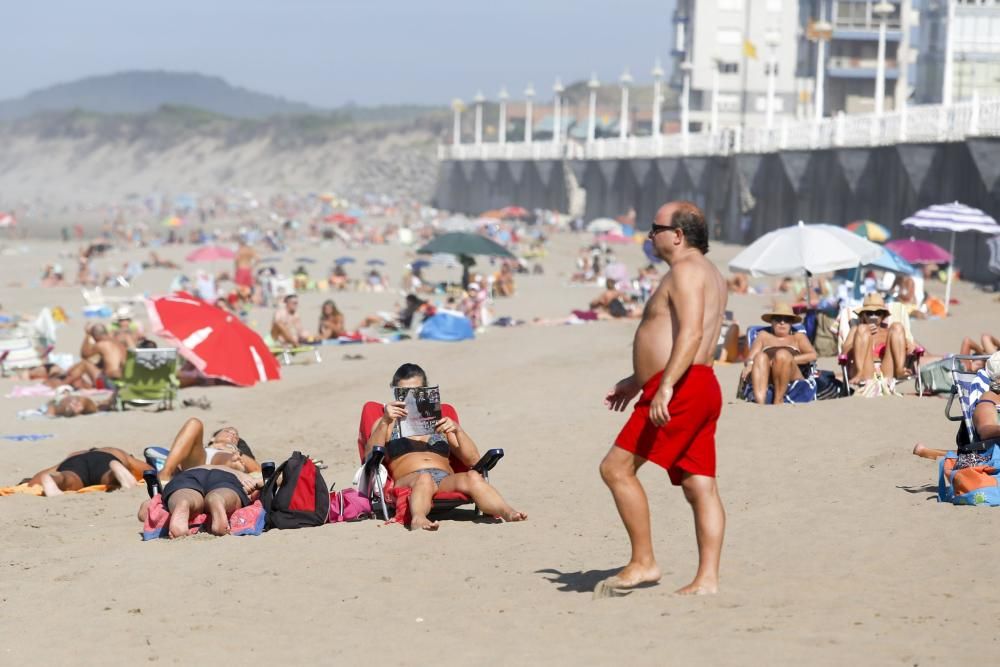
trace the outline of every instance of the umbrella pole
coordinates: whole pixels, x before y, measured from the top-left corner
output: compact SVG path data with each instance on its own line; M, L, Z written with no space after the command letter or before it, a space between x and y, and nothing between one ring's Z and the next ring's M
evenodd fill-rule
M945 304L945 317L949 316L950 306L950 299L952 284L953 269L955 261L954 251L956 232L952 231L951 235L949 251L951 255L951 260L949 264L946 283Z

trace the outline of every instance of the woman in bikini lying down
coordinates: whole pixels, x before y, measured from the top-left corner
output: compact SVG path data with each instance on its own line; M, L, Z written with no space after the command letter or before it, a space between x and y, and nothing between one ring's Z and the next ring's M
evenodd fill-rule
M264 485L261 480L247 473L232 468L227 465L205 465L185 469L176 474L163 488L162 501L170 516L168 531L171 539L188 535L191 518L203 513L209 515L208 533L219 536L230 533L229 517L235 510L252 504L251 496ZM139 508L138 518L141 522L145 522L150 501L146 499Z
M180 471L205 465L224 466L240 472L251 473L259 473L261 468L248 444L240 437L236 427L228 426L215 432L209 442L203 445L204 435L204 425L199 419L190 418L184 424L175 437L163 467L159 474L160 483L167 483Z
M479 473L471 471L456 474L449 464L449 455L453 453L470 468L478 462L480 455L474 441L456 422L444 416L437 424L436 433L426 436L399 437L398 420L406 417L405 402L395 401L387 404L383 416L375 425L368 439L366 453L374 446L385 446L387 451L386 465L397 487L411 487L409 502L411 517L410 529L436 530L439 523L430 521L427 516L432 507L433 496L437 491L460 492L470 497L484 514L501 517L504 521L522 521L528 516L513 509ZM400 367L394 375L391 383L393 387L416 387L427 386L427 375L419 365L407 363Z
M88 486L105 485L111 490L135 487L137 476L141 478L143 471L152 469L148 464L133 457L123 450L109 447L78 451L72 453L60 463L40 471L25 482L31 485L41 485L45 496L59 495L66 491L77 491Z

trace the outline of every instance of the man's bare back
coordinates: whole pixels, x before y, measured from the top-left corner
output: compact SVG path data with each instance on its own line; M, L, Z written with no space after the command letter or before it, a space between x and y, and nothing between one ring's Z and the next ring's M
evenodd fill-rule
M634 377L640 386L666 367L678 333L679 319L672 296L680 289L702 289L704 303L701 326L702 335L693 363L701 365L711 365L714 359L714 351L724 317L728 294L726 280L714 265L700 253L690 255L675 264L670 272L665 276L648 301L634 338L633 353Z
M241 245L237 252L235 260L235 265L237 269L245 268L248 269L252 269L257 259L257 255L254 249L247 245Z

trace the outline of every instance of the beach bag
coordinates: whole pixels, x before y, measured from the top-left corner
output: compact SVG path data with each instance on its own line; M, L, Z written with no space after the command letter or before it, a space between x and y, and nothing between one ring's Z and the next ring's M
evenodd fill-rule
M816 382L816 388L817 400L826 400L839 398L846 395L844 388L843 382L839 380L834 372L825 370L818 372L815 378Z
M278 467L265 485L261 492L260 499L266 512L265 529L289 529L324 525L328 520L330 508L330 495L324 479L312 460L296 450L289 458Z
M984 454L985 464L954 470L948 470L947 461L957 459L956 453L950 452L939 463L938 498L940 502L950 502L957 505L975 505L1000 506L1000 485L997 478L997 472L1000 468L1000 447L993 445Z
M343 491L330 493L330 508L328 522L333 523L357 521L374 517L370 501L353 488L348 488Z
M953 385L953 379L950 370L952 361L949 357L944 359L921 365L920 376L925 394L937 394L950 393Z

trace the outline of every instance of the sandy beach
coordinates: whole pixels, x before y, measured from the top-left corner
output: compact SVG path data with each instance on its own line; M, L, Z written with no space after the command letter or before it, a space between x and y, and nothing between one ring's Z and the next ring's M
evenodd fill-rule
M18 421L15 412L38 405L39 399L0 400L2 434L45 433L55 437L37 442L0 441L0 483L12 484L80 448L115 445L138 455L148 445L167 445L186 417L200 417L212 428L235 423L261 459L283 460L294 449L326 461L325 481L347 488L358 465L356 441L360 409L365 400L387 400L390 375L403 361L420 363L482 449L501 446L507 454L490 479L529 520L518 525L446 520L437 534L418 534L375 520L252 537L141 541L135 514L146 489L50 498L0 497L0 524L5 528L0 591L1 664L204 663L239 660L328 663L370 659L391 665L523 664L527 665L688 664L960 664L989 654L995 635L990 620L1000 609L1000 596L989 574L1000 513L936 503L937 465L909 454L914 442L951 447L957 426L944 418L945 400L912 396L828 401L801 406L760 407L734 400L739 366L716 365L725 400L718 436L719 484L728 514L720 596L680 599L670 593L690 581L697 561L689 508L662 470L649 465L639 474L650 496L655 545L664 576L660 585L617 598L592 601L593 585L628 560L627 537L596 467L627 416L605 410L601 399L612 384L629 373L634 320L571 326L493 328L474 341L453 344L416 341L323 349L324 361L284 367L282 380L246 389L219 387L183 389L181 397L209 396L212 408L102 414L68 420ZM63 305L73 319L59 333L57 352L77 352L81 340L83 300L79 288L35 288L42 265L76 246L29 239L9 242L0 267L0 302L5 312L33 313L43 306ZM554 237L542 276L519 276L516 296L496 302L495 313L524 319L561 317L595 297L597 288L568 285L576 252L587 238L567 234ZM956 352L963 336L997 328L995 296L958 283L953 318L913 323L916 338L933 354ZM368 258L385 259L394 286L406 253L396 245L355 250L298 243L278 266L288 272L300 255L315 257L317 272L342 253L356 256L355 276ZM400 294L305 292L301 308L306 326L314 328L320 302L332 296L353 326L368 313L392 309ZM151 269L114 295L165 292L174 272ZM739 324L755 324L773 296L730 296ZM101 267L144 258L148 250L128 250L98 260ZM618 255L633 270L646 263L638 246L625 246ZM740 249L715 243L709 256L721 267ZM160 254L179 261L192 247L177 245ZM432 277L456 279L460 270L434 267ZM271 313L258 308L250 320L263 329ZM7 394L17 381L0 379L0 393ZM955 641L959 628L980 640Z

